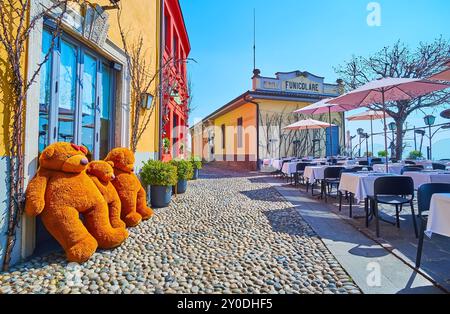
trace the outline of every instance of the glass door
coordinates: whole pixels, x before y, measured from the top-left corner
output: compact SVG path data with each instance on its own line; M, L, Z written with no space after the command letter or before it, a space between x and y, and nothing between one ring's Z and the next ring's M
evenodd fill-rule
M96 148L96 125L95 120L96 114L97 92L97 59L88 54L84 54L83 70L82 91L81 118L81 145L85 146L89 151L90 159L95 158Z
M58 102L58 115L57 128L58 136L57 141L64 142L75 142L75 113L77 101L77 88L78 66L78 48L74 45L64 40L61 39L59 59L59 72L57 84Z

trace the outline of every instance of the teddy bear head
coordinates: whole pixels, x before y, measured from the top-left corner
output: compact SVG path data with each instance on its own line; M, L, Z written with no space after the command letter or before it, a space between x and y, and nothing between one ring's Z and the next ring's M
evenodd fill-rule
M85 169L88 164L88 160L86 157L87 149L83 146L79 146L71 143L61 142L57 142L46 147L41 154L39 158L40 167L47 169L71 173L80 173Z
M86 169L86 173L88 174L96 177L101 181L105 183L109 182L115 179L114 170L113 171L114 163L110 161L93 161L88 164L88 165Z
M109 161L113 162L114 166L114 168L120 170L124 172L129 173L133 172L134 170L135 157L132 151L126 148L115 148L109 153L105 159L105 161Z

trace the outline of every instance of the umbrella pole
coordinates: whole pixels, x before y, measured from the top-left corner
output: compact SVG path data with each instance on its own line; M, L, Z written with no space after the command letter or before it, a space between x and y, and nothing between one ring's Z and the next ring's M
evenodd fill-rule
M373 116L369 117L371 118L370 122L371 120L371 146L372 156L374 155L373 140Z
M328 107L329 118L330 128L330 156L332 159L333 155L333 151L332 134L332 128L331 111L331 107Z
M308 157L308 145L309 147L308 142L309 133L308 131L308 127L306 127L306 156L304 157Z
M387 132L386 113L386 107L385 102L384 87L382 90L382 96L383 112L384 128L385 146L386 158L385 162L386 168L386 173L389 173L389 164L388 166L389 160L387 154L388 150L387 137Z

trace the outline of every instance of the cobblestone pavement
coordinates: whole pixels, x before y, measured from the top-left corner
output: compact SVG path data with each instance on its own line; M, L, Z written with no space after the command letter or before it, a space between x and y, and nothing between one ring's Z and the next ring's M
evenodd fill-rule
M154 218L131 230L129 239L120 247L111 251L99 251L84 265L68 264L61 253L36 258L12 268L11 272L0 274L0 292L5 293L360 293L359 289L299 214L272 188L261 180L248 174L233 175L214 168L203 169L202 179L190 182L188 192L176 197L169 208L157 210Z

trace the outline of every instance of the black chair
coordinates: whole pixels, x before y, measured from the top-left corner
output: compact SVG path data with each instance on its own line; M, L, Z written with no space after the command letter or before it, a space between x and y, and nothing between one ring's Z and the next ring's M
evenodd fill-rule
M389 160L391 161L389 162L396 163L399 161L395 158L390 158Z
M367 166L363 167L365 166L357 166L350 168L356 171L356 172L359 171L363 171L364 168L368 170L366 171L373 171L373 167Z
M327 202L327 196L331 196L333 186L336 186L337 191L340 181L340 179L341 171L346 168L342 167L328 167L324 169L324 178L322 181L321 188L322 186L321 193L322 198L324 195L325 202Z
M416 163L412 161L405 160L404 163L408 165L416 165Z
M396 212L396 223L392 223L400 229L400 223L399 214L405 204L409 204L411 208L413 222L416 238L418 237L418 233L414 210L413 199L414 201L414 183L411 177L392 176L394 177L381 177L376 179L374 183L374 195L368 197L370 203L370 207L376 222L376 234L379 238L379 220L381 220L379 213L379 208L378 204L383 204L395 206ZM368 222L368 216L367 205L366 208L366 225ZM389 223L392 222L382 220Z
M364 166L369 166L369 162L366 160L362 161L359 161L358 164Z
M301 162L302 163L297 163L296 167L296 171L294 174L294 185L297 186L300 182L301 181L299 180L304 181L303 175L304 173L305 168L310 165L309 163Z
M450 193L450 184L438 183L428 183L420 186L418 190L418 207L419 217L421 221L419 240L417 252L416 263L416 267L419 268L421 263L421 259L424 239L424 234L426 227L427 223L428 213L432 196L436 193Z
M417 165L413 166L404 166L401 170L401 175L402 175L406 172L419 172L424 170L424 167L420 165Z
M432 163L433 170L446 170L446 166L444 164L436 163Z
M349 215L351 219L352 217L352 208L354 195L351 192L345 191L345 198L348 200L349 204ZM360 170L356 169L359 167L353 167L355 168L342 169L340 173L340 181L342 177L343 172L344 173L355 173ZM339 201L339 210L341 213L342 209L342 202L344 194L343 192L338 189Z
M378 163L379 162L383 162L381 158L372 158L371 161L372 163L377 162Z

